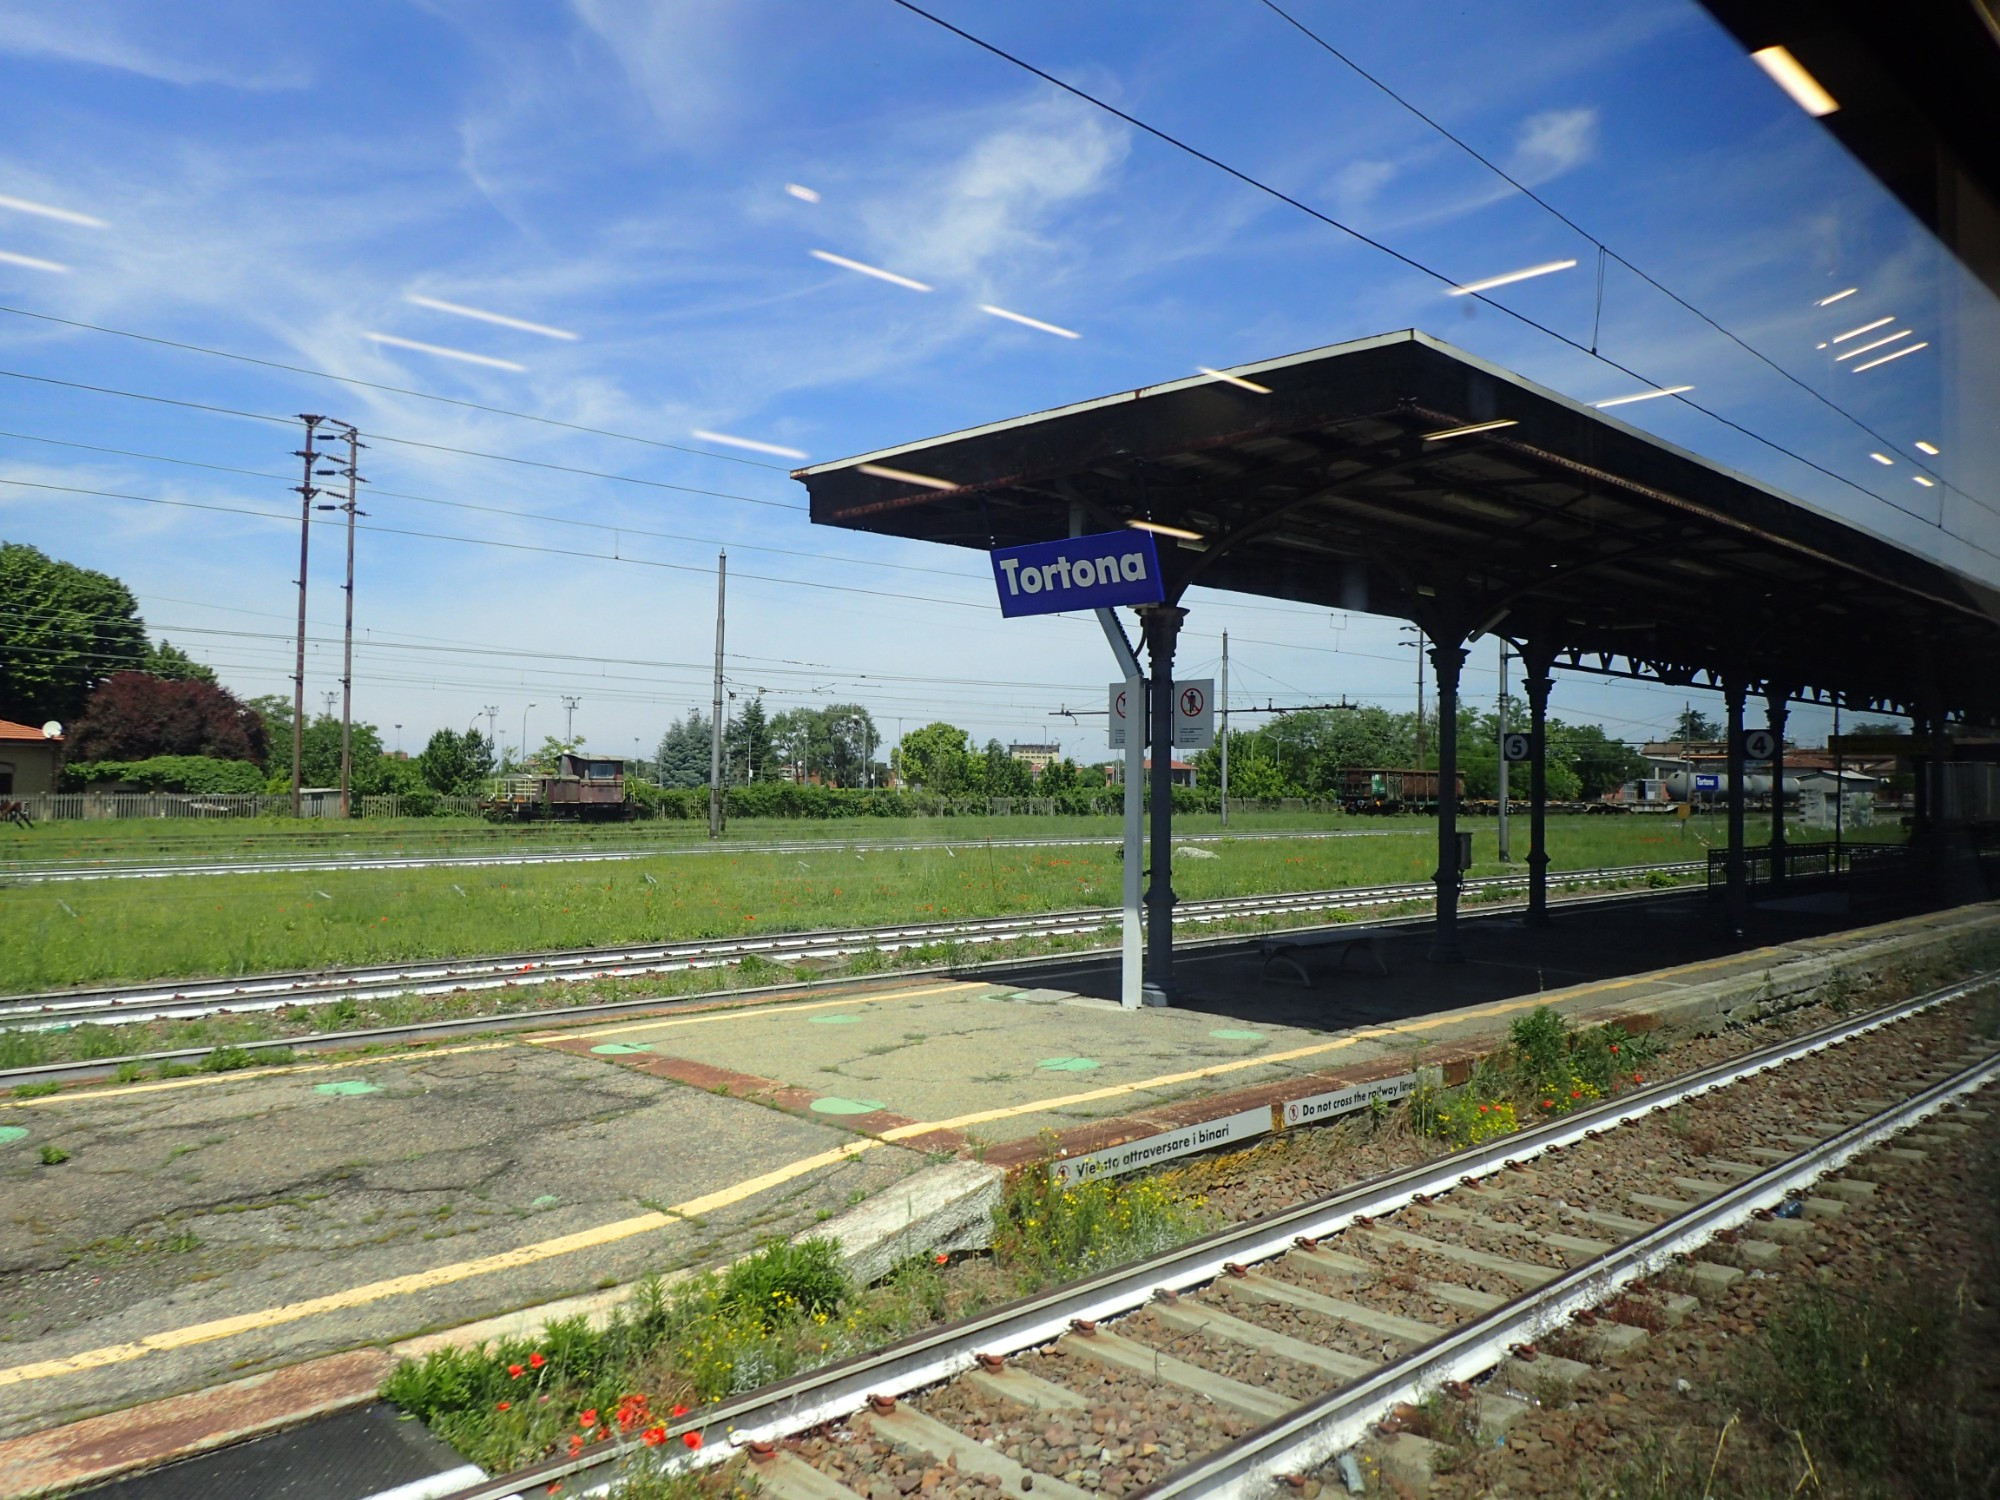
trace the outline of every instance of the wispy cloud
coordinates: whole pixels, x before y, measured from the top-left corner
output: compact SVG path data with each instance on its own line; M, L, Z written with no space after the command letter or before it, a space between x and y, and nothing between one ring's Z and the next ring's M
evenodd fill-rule
M1597 150L1598 112L1592 107L1540 112L1530 116L1519 126L1510 165L1514 176L1533 186L1552 180L1589 160Z
M216 85L254 91L302 88L313 75L299 60L312 55L281 28L259 24L269 12L240 0L203 7L155 5L149 0L114 0L92 5L49 5L37 0L7 0L0 4L0 52L115 70L177 85Z

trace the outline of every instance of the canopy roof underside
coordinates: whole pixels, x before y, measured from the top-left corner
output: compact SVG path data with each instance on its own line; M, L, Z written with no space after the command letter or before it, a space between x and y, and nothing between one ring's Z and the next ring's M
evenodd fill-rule
M1202 375L798 471L816 523L981 549L1062 538L1073 531L1109 531L1141 519L1200 533L1200 542L1160 541L1170 600L1192 585L1406 618L1447 641L1493 629L1579 665L1690 684L1725 676L1862 708L1944 711L1988 722L2000 717L2000 592L1413 330L1236 368L1226 373L1268 388L1265 394ZM1439 440L1425 435L1486 421L1512 424ZM933 485L863 472L864 465L927 476Z

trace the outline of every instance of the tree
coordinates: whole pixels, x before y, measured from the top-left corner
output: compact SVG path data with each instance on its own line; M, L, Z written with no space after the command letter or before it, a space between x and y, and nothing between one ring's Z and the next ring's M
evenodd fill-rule
M1056 796L1075 789L1081 784L1078 765L1065 757L1047 765L1036 780L1036 794L1042 796Z
M912 785L939 795L961 795L968 791L974 778L974 762L966 732L939 720L905 735L901 741L900 758L904 777Z
M356 795L381 793L393 789L403 764L384 754L379 731L374 725L355 720L350 728L350 789ZM303 738L301 786L332 789L340 784L342 728L339 718L324 714L308 722ZM289 765L281 768L288 785Z
M725 727L724 738L725 785L758 779L773 779L777 760L772 731L759 695L748 700L742 709Z
M1005 745L997 739L990 739L985 749L982 779L985 795L992 797L1016 797L1033 795L1035 788L1033 774L1026 763L1012 756Z
M1687 707L1676 719L1673 737L1680 742L1716 742L1723 738L1723 726L1698 711Z
M492 774L495 762L492 745L474 729L462 734L450 729L442 729L433 734L415 762L416 772L424 785L443 796L464 796L478 793L487 777Z
M267 747L263 721L255 710L223 689L197 680L168 681L135 671L115 673L92 692L68 738L68 755L80 761L137 761L163 755L191 755L264 764Z
M1593 724L1571 724L1554 718L1547 722L1546 733L1550 763L1550 795L1562 801L1572 796L1593 801L1608 791L1645 774L1645 763L1633 748L1607 734L1600 726ZM1568 771L1575 781L1575 793L1558 792L1555 774L1559 767Z
M275 762L282 761L288 776L292 733L292 703L291 698L273 694L259 696L250 700L248 705L259 717L262 723L266 742L269 768L277 769Z
M164 640L159 643L148 647L141 669L150 675L169 681L198 681L218 686L217 674L211 669Z
M68 724L79 718L91 693L112 674L141 667L149 647L133 595L117 578L53 559L30 545L0 542L0 686L0 718L36 726L52 719Z
M673 725L664 733L656 750L657 780L663 788L689 789L706 786L709 780L711 765L711 737L710 720L697 709L690 709L686 717Z

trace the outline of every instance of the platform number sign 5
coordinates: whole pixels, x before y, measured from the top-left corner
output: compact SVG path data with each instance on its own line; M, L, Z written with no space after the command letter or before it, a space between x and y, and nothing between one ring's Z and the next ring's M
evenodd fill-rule
M1530 736L1524 733L1510 732L1503 738L1502 747L1504 758L1509 762L1514 763L1527 762L1531 757L1531 743Z
M1753 762L1765 762L1772 759L1778 748L1778 738L1769 728L1754 728L1743 731L1741 743L1742 754L1745 760Z

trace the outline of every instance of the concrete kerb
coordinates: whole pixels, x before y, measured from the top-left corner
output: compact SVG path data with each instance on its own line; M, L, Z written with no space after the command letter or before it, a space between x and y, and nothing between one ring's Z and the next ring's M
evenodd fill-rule
M521 1309L373 1349L322 1358L282 1371L80 1422L0 1445L0 1465L21 1445L74 1454L81 1466L59 1481L9 1493L47 1493L136 1471L374 1399L373 1381L355 1382L357 1359L392 1362L447 1347L475 1347L507 1337L537 1337L552 1323L579 1316L602 1328L634 1296L636 1283ZM1882 979L1894 962L1919 951L1946 959L2000 935L2000 903L1988 903L1634 978L1634 994L1607 1005L1600 983L1534 996L1580 1024L1616 1023L1633 1032L1688 1030L1699 1034L1808 1004L1827 984L1865 985ZM1042 1144L1029 1140L989 1154L986 1162L959 1160L928 1167L841 1215L794 1235L835 1239L853 1281L870 1285L913 1256L978 1248L989 1241L992 1208L1009 1173L1040 1157ZM1055 1145L1065 1153L1102 1147L1268 1103L1280 1128L1284 1100L1406 1071L1406 1059L1378 1059L1155 1106L1138 1115L1096 1121L1059 1134ZM1478 1062L1506 1043L1507 1017L1521 1008L1513 1002L1470 1007L1368 1032L1376 1041L1406 1040L1425 1066L1438 1066L1447 1082L1462 1081ZM150 1455L108 1450L96 1435L112 1422L136 1439L149 1431L163 1434ZM666 1285L680 1284L698 1272L686 1268L661 1277ZM1690 972L1720 966L1731 972L1699 981Z
M553 1324L579 1317L601 1330L633 1300L641 1283L630 1283L528 1307L397 1341L384 1348L355 1349L0 1442L0 1494L24 1496L52 1495L150 1469L370 1403L397 1363L448 1348L476 1348L506 1339L537 1339ZM858 1287L880 1280L905 1260L931 1253L978 1249L991 1242L991 1209L998 1201L1004 1173L967 1160L926 1167L842 1215L799 1231L792 1239L833 1239L850 1279ZM732 1267L742 1256L710 1266L679 1268L658 1276L658 1285L670 1288Z

